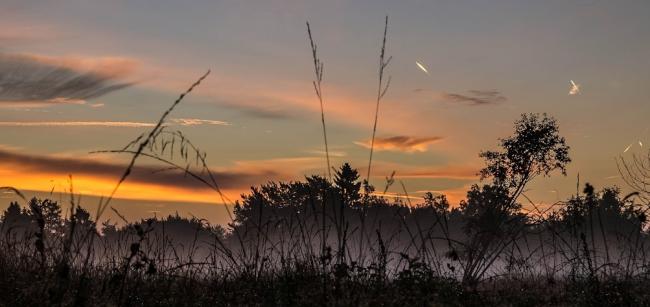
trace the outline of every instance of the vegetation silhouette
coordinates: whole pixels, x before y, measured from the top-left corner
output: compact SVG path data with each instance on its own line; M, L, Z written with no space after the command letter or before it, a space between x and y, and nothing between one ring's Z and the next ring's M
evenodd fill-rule
M629 306L650 305L650 266L647 212L650 191L647 187L650 156L617 160L622 177L635 192L622 197L618 187L606 187L599 191L588 183L567 200L549 205L536 204L525 195L532 180L557 173L566 174L570 151L555 119L545 114L524 114L515 122L513 135L499 140L499 149L480 153L486 164L479 173L481 182L471 186L464 201L453 207L444 195L428 193L415 204L400 181L406 198L383 196L396 179L393 171L381 193L369 183L379 104L391 82L383 76L391 58L385 58L388 18L386 18L379 64L379 80L367 176L362 181L357 170L346 162L331 173L321 86L323 67L307 24L315 72L314 86L320 106L328 176L311 175L295 182L270 182L253 188L234 203L223 194L203 152L182 133L164 125L165 119L207 75L209 71L189 87L162 115L156 126L119 150L103 151L129 155L131 160L109 196L101 201L94 216L79 204L71 186L68 209L49 199L27 199L14 187L0 187L0 191L17 193L26 203L11 203L0 219L0 306L184 306L195 305L240 306L474 306L497 305L521 306L540 305ZM164 164L162 171L175 170L215 191L225 209L231 220L227 225L214 225L195 217L171 216L128 221L109 203L129 176L137 160L147 158ZM110 208L121 220L121 224L106 221L96 225L103 213Z
M646 203L634 193L622 198L617 187L606 188L599 192L588 183L581 193L544 211L536 204L530 212L523 211L526 186L536 177L565 172L570 152L554 119L544 114L524 114L515 124L515 135L500 140L500 150L480 152L486 163L481 173L482 183L471 186L460 206L451 206L444 195L427 194L421 202L413 204L400 198L391 199L370 193L374 188L365 189L356 169L346 163L336 170L332 181L320 176L310 176L301 181L272 182L253 188L234 205L233 220L228 226L210 225L207 221L174 215L131 222L123 220L121 226L107 221L97 226L88 211L71 201L70 211L65 213L57 201L33 198L23 206L13 201L3 214L0 226L0 289L0 301L7 305L176 305L180 304L257 305L394 305L472 305L497 304L644 305L650 303L647 292L648 276Z

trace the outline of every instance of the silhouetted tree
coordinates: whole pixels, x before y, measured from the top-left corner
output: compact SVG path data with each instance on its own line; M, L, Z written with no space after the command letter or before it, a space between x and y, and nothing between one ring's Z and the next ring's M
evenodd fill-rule
M621 199L620 194L620 189L613 187L604 188L601 192L596 192L594 187L587 182L583 191L584 196L575 196L568 200L565 206L559 210L557 215L548 220L554 223L563 229L575 234L580 232L589 233L594 229L598 233L606 233L612 235L615 233L628 233L631 231L642 231L647 221L644 208L639 207L630 199Z
M450 205L445 195L435 195L430 192L428 192L423 196L424 202L423 206L433 208L438 215L442 215L446 214L449 210Z
M3 213L1 230L6 239L12 242L16 242L28 236L33 230L32 220L27 210L21 208L17 202L11 202L7 209Z
M522 205L515 203L510 203L508 191L504 187L496 185L485 185L481 187L473 185L467 195L467 200L461 201L460 207L465 219L465 225L464 229L468 235L474 235L479 236L480 241L486 242L485 238L494 237L498 237L508 232L506 226L515 226L513 223L513 217L518 215Z
M62 225L61 212L61 208L59 204L55 201L48 199L42 199L32 198L28 204L29 208L29 213L39 224L41 219L44 224L44 229L52 234L60 234Z
M24 225L30 221L28 214L23 210L17 202L11 202L7 209L3 213L2 221L4 228L12 227L13 226Z
M339 170L336 171L334 181L343 202L349 206L356 205L361 198L360 190L361 186L361 182L359 180L359 175L357 170L352 168L349 163L344 163Z
M83 240L88 239L88 235L97 235L96 223L92 219L90 213L85 209L76 205L72 217L64 222L65 226L66 235L70 235L75 242L75 244L80 244Z
M481 186L473 185L467 195L467 200L461 203L461 210L465 221L464 230L467 236L465 244L461 246L464 264L463 282L474 285L501 255L503 251L514 243L524 230L525 216L519 212L521 206L516 202L530 181L540 175L548 176L553 170L559 170L566 175L566 166L571 160L568 153L569 149L564 138L559 135L559 129L555 120L545 114L524 114L515 124L515 132L513 136L500 140L501 151L484 151L479 154L485 161L486 165L480 172L481 180L491 179L492 183Z
M481 179L492 178L494 184L505 187L510 191L511 201L515 201L528 183L538 175L548 176L552 171L559 170L566 176L566 165L571 162L569 155L569 148L566 144L564 137L559 136L559 128L555 119L544 114L523 114L521 119L515 123L515 132L514 136L500 140L502 151L482 151L479 156L485 159L486 167L480 171Z

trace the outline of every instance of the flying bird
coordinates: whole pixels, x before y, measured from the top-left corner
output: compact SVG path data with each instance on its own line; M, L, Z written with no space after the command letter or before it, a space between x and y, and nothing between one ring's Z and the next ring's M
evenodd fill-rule
M640 140L638 143L640 147L643 147L643 144Z
M575 83L573 80L570 80L571 86L570 90L568 94L571 95L575 95L580 93L580 85Z
M424 72L428 75L430 75L427 69L420 62L416 61L416 65Z

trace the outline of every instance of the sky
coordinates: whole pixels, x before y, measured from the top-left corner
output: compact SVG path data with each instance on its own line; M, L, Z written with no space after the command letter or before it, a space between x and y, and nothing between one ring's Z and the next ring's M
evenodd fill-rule
M374 114L378 65L385 15L389 16L386 52L393 58L385 73L391 76L390 88L380 104L371 183L382 188L393 170L412 197L420 197L427 191L446 194L454 206L464 197L469 185L479 182L476 174L482 166L479 151L497 149L498 139L512 135L514 122L525 112L544 112L556 118L573 160L565 177L559 174L535 180L526 193L535 203L548 205L575 194L577 176L599 188L615 185L625 189L614 159L644 152L643 142L650 146L646 116L650 110L650 41L646 39L650 25L648 1L310 1L281 0L259 1L94 1L0 0L0 186L13 186L39 198L57 195L64 203L71 184L91 208L114 187L129 157L92 151L119 149L153 126L178 95L210 68L211 74L170 115L167 125L184 133L207 154L207 160L225 194L232 199L267 181L300 180L307 175L326 174L319 104L313 90L313 66L305 22L309 20L320 58L324 62L323 99L332 166L348 162L366 174ZM149 159L138 160L139 173L127 181L116 194L115 205L130 219L174 213L204 217L218 224L228 220L222 202L214 192L176 173L155 171L162 167ZM580 94L568 95L572 80L580 85ZM403 194L401 185L394 185L388 192ZM14 196L2 195L2 207ZM427 69L428 75L416 65L416 60Z

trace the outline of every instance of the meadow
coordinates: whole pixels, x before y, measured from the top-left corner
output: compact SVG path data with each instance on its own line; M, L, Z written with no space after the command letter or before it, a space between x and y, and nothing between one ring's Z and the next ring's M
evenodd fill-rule
M647 196L643 190L623 196L618 188L608 187L598 191L588 183L575 195L543 210L535 206L527 210L517 201L525 197L525 187L534 177L561 173L569 161L568 150L553 119L545 115L526 114L516 124L515 135L501 140L502 151L481 152L486 161L481 185L473 185L460 207L451 207L444 195L427 194L423 202L411 203L410 199L376 196L376 188L359 179L359 173L347 163L335 170L331 181L323 176L311 176L296 182L273 182L254 188L235 203L229 225L211 225L202 219L173 216L124 222L124 226L93 222L111 205L105 199L95 216L70 197L70 211L63 212L59 203L48 199L33 199L11 204L2 216L0 243L0 301L5 305L149 306L154 305L256 305L281 306L304 305L348 306L395 305L431 306L436 305L586 305L637 306L650 304L648 267ZM177 165L213 187L218 195L219 189L210 176L204 156L185 139L175 153L199 169ZM640 157L632 161L621 160L622 172L632 185L643 184L645 167ZM127 151L151 156L172 155L163 144L172 140L160 139L157 144ZM388 177L384 191L396 181Z
M498 149L478 153L485 163L479 173L481 182L472 186L459 206L452 206L444 195L427 193L422 201L413 201L402 183L390 175L383 186L371 186L372 145L366 174L360 174L352 165L330 166L322 83L323 67L308 23L308 35L314 62L314 89L320 105L327 175L312 175L298 181L269 183L253 188L238 201L224 196L209 166L207 154L181 132L164 125L168 117L209 73L204 74L163 113L157 125L122 148L110 152L131 157L111 194L102 199L95 213L90 211L71 193L67 211L57 201L24 197L18 187L2 187L24 199L11 204L2 215L0 231L0 306L339 306L637 306L650 305L650 269L648 221L650 155L618 160L619 170L632 193L623 194L618 187L598 187L576 181L576 195L543 208L525 196L530 183L541 177L565 175L571 152L554 117L546 114L525 113L515 121L513 134L497 140ZM96 223L108 209L120 214L110 203L137 163L146 158L159 162L163 170L175 170L208 186L228 211L231 223L216 226L203 219L172 216L129 221L122 217L124 224ZM386 53L387 18L379 60L377 97L372 136L374 140L381 101L390 86L390 79L385 73L391 59ZM390 186L402 189L404 197L383 197Z

